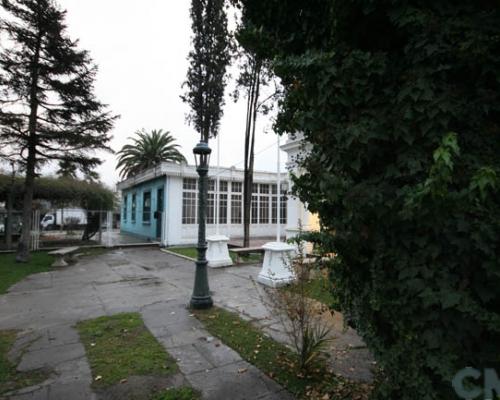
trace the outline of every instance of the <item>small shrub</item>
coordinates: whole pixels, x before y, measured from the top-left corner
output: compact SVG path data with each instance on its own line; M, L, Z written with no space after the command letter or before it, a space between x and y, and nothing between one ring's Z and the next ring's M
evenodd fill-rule
M311 265L305 263L302 243L298 242L299 252L295 258L287 260L287 264L296 279L284 290L265 288L266 296L262 296L262 301L273 314L278 317L286 335L289 339L298 359L299 368L303 371L310 370L331 340L331 325L327 318L329 311L328 307L310 298L308 289L310 280Z

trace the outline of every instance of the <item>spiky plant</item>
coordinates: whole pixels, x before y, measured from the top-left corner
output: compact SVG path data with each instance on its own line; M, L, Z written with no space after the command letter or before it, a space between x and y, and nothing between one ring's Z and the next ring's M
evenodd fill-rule
M125 145L118 153L118 163L116 169L121 169L120 174L121 178L127 178L153 167L163 162L177 162L175 163L187 162L185 158L178 149L179 145L174 143L175 140L169 131L157 130L153 130L149 133L144 130L136 131L135 137L131 137L133 143Z

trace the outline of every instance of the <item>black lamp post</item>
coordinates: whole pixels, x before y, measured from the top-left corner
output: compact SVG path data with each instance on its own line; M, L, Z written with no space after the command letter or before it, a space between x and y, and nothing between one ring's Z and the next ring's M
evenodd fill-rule
M208 262L206 258L207 245L206 238L206 215L207 193L207 178L209 167L209 163L211 151L207 142L201 141L193 150L195 158L197 171L199 175L199 192L198 215L198 247L197 245L198 257L196 263L195 279L193 292L190 303L191 307L195 309L206 309L212 307L213 303L212 299L210 295L207 272L207 266Z

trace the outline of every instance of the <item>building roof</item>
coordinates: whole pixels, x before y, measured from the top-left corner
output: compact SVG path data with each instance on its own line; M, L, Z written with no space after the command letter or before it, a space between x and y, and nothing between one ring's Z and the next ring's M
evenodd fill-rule
M138 184L146 182L164 176L168 176L194 178L198 177L195 166L186 164L180 164L168 162L164 162L156 167L152 168L118 183L117 190L124 190L133 187ZM220 179L231 181L243 181L244 177L244 173L243 169L238 169L234 167L220 167L219 172ZM253 179L254 183L277 183L277 173L266 171L253 171ZM217 167L213 166L209 170L208 177L214 179L217 177ZM287 181L288 173L281 172L281 178L282 182Z

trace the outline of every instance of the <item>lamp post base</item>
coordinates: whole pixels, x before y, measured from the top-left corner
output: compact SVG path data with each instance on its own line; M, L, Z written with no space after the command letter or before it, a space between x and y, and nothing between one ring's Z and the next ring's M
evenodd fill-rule
M210 296L202 297L197 297L193 296L190 301L190 307L193 309L198 309L198 310L211 308L213 305L213 301L211 297Z

